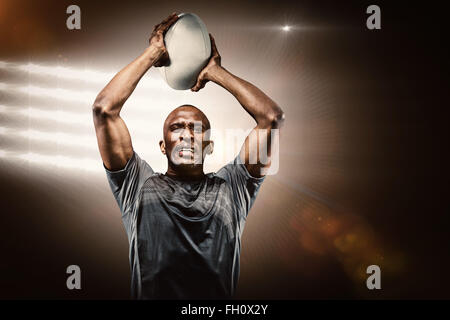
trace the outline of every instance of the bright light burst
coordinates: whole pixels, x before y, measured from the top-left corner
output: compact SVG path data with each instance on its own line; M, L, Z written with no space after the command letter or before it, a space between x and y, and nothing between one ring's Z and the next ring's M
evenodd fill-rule
M81 168L85 170L101 172L103 169L100 161L86 158L72 158L60 155L54 156L49 156L40 154L32 153L27 153L16 156L18 158L30 162L40 164L44 164L56 167L69 168Z
M114 73L103 72L86 69L78 69L60 66L47 66L30 63L24 64L13 63L2 61L0 61L0 68L13 72L21 71L32 74L43 75L60 79L75 80L80 80L84 82L104 84L108 83L113 77ZM144 76L138 85L147 89L166 90L170 90L168 86L158 79L147 76Z
M18 101L0 103L0 116L10 120L0 123L0 139L19 142L28 139L28 150L22 150L23 144L19 149L9 146L1 151L1 159L18 158L36 163L41 160L45 164L54 165L57 158L66 163L71 163L69 167L84 169L85 165L77 160L88 156L98 158L97 145L93 123L91 106L102 87L113 77L113 73L59 66L48 66L32 63L13 63L0 60L0 69L23 77L22 82L14 81L0 82L0 93L4 92L15 99L20 96ZM160 156L157 146L161 132L160 118L166 115L168 108L186 103L203 104L203 98L188 91L174 91L163 81L150 75L142 78L132 97L126 102L127 106L121 113L133 137L133 146L141 155L152 157ZM66 156L59 158L52 153L52 146L57 154L59 147L85 149L79 156ZM211 165L218 166L223 162L224 153L219 146L207 163L207 167ZM33 142L49 143L50 147L43 151L32 150ZM102 167L98 161L94 163L101 171ZM221 140L219 135L216 142ZM170 95L163 92L170 91Z

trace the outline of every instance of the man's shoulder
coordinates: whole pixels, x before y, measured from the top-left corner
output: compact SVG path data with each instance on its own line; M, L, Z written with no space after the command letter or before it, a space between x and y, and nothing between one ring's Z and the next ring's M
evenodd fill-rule
M245 179L250 178L252 178L250 174L248 172L239 155L238 155L218 170L215 174L216 176L225 180L228 182L232 182L230 181L235 177L241 177Z
M143 187L143 188L146 187L150 186L153 181L157 180L161 180L161 177L165 175L160 172L154 172L149 176L148 176L144 182Z

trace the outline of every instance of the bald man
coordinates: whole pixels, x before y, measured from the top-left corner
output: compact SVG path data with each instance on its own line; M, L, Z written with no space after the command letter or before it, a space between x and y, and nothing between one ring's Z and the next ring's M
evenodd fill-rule
M98 95L93 106L93 116L99 149L110 186L121 211L130 246L130 253L132 298L141 299L227 299L233 297L238 279L241 236L247 216L270 164L272 129L279 129L284 119L283 112L274 101L253 85L233 75L221 66L221 57L211 36L212 52L209 62L201 72L192 91L199 91L210 80L229 91L256 122L254 130L257 143L251 143L248 136L237 158L215 173L203 173L204 156L213 152L213 144L209 136L210 123L204 113L194 106L184 105L173 110L164 122L163 138L160 142L160 149L167 159L168 167L165 174L155 172L133 149L130 135L119 112L141 78L152 66L159 67L168 65L169 57L163 41L164 33L179 17L174 13L161 23L155 26L149 41L150 45L144 53L119 72ZM268 147L267 158L263 161L259 157L258 146L264 145ZM257 161L249 161L251 154L257 154Z

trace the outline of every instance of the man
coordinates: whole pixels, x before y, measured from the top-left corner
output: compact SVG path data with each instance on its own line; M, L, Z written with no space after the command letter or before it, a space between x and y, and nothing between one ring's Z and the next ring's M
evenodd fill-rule
M232 93L243 107L257 121L253 133L258 143L251 143L250 134L236 159L215 173L203 174L203 162L205 155L213 152L213 143L209 139L210 124L206 116L196 107L188 105L181 106L172 111L164 122L163 138L160 142L160 149L167 158L168 168L165 174L153 172L152 168L134 152L128 130L120 115L120 110L146 71L153 66L160 67L168 64L169 57L163 41L165 31L179 18L174 13L161 23L155 26L147 48L143 54L118 73L98 95L93 106L93 116L100 152L110 185L121 211L130 246L130 260L132 276L132 297L142 299L216 299L231 298L236 288L239 272L240 240L246 218L270 164L272 130L280 127L284 117L282 110L274 102L255 86L233 75L221 66L221 58L211 36L212 52L209 62L199 75L196 84L191 90L198 91L209 81L216 83ZM266 162L259 158L258 146L268 146ZM249 161L257 153L257 161Z

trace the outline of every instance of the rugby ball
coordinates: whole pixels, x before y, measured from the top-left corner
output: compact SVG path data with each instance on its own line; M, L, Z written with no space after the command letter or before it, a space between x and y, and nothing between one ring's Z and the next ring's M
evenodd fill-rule
M211 44L209 34L203 21L196 15L192 13L181 13L178 20L168 29L164 37L164 42L169 55L170 65L159 68L163 77L170 87L177 90L184 90L192 88L195 84L199 73L208 62L211 54Z

